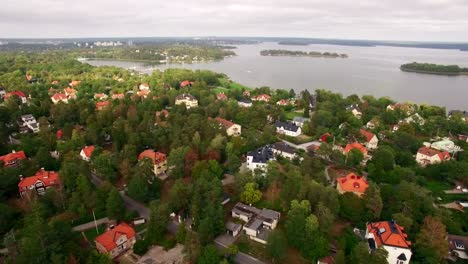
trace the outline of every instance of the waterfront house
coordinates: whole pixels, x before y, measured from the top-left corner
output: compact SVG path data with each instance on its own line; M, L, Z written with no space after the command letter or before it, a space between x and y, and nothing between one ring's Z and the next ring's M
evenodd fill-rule
M412 253L410 247L412 243L407 240L408 235L404 233L404 228L393 221L381 221L383 222L368 223L367 225L365 237L367 240L370 252L377 249L377 248L382 247L388 252L387 259L387 263L406 264L410 263Z
M20 181L18 185L20 195L23 197L27 192L32 191L40 195L45 194L46 189L53 188L60 186L60 181L58 172L48 171L44 170L42 167L35 175L25 178L20 174Z
M4 167L16 167L19 163L20 160L24 160L27 159L25 154L24 151L20 151L16 152L14 149L11 153L1 156L0 157L0 161L2 161L4 165Z
M275 125L276 129L276 132L279 134L284 134L288 136L295 137L296 137L302 134L302 132L301 128L295 125L294 123L290 122L276 121Z
M89 162L91 158L92 154L94 151L95 147L93 146L85 146L80 152L80 157L84 160Z
M111 226L107 231L100 235L96 237L95 242L96 249L101 253L109 254L110 258L115 258L133 247L136 242L136 233L134 229L125 223L121 223L116 226Z
M193 96L189 94L185 93L184 94L178 95L175 99L175 103L176 105L180 105L184 104L187 109L193 108L198 106L198 100Z
M355 194L360 197L362 197L367 189L368 187L368 182L361 176L357 175L353 173L349 173L349 174L343 177L337 178L337 184L336 186L339 193L342 194L348 192L354 193Z
M167 159L165 154L160 152L157 152L153 150L146 150L139 154L138 159L139 161L145 159L150 159L153 165L153 172L155 176L157 176L163 174L167 172Z

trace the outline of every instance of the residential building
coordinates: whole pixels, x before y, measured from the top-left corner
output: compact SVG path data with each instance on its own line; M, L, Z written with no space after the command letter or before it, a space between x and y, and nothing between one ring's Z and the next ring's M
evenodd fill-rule
M80 155L82 159L89 162L91 158L93 152L95 148L95 146L86 146L81 150Z
M463 151L461 147L456 145L455 144L455 143L448 138L443 138L442 140L434 142L431 145L430 143L430 147L437 150L444 151L451 153L455 153L458 152Z
M149 84L145 83L141 83L138 88L139 88L140 92L142 90L149 90L150 88Z
M66 95L68 99L76 99L76 90L72 88L68 87L64 89L65 95Z
M276 104L280 106L285 106L290 105L290 102L288 100L282 99L278 101L277 102Z
M254 101L258 101L269 102L271 97L270 95L266 94L261 94L257 96L255 96L251 99Z
M352 149L357 149L365 156L367 156L368 152L368 151L364 146L357 142L353 142L355 143L347 144L343 150L343 154L347 155Z
M101 111L102 110L108 106L109 106L110 102L108 101L98 101L100 102L96 102L96 109L97 111Z
M160 111L156 111L155 114L155 125L157 125L165 120L169 117L169 111L165 109L164 109Z
M26 132L30 131L34 133L38 133L40 130L39 125L34 116L30 114L26 114L28 115L22 115L19 121L18 120L18 124L20 128L20 132L22 132L26 131Z
M441 151L425 146L419 149L416 156L416 161L419 165L424 166L428 165L429 164L435 164L440 163L444 161L450 160L451 158L449 153L445 151Z
M403 122L408 123L415 123L421 125L419 126L423 126L425 123L425 119L421 117L418 113L416 113L404 119Z
M51 99L54 104L59 104L57 103L62 102L66 104L68 103L68 98L65 93L55 93L51 98Z
M293 147L289 145L284 142L275 142L271 147L275 156L279 156L292 160L295 158L299 157L298 156L296 152L296 148Z
M105 253L109 254L111 258L115 258L129 249L133 248L133 246L136 242L136 234L134 229L125 223L121 223L116 226L112 226L104 233L96 237L95 241L96 249L101 253Z
M246 223L243 227L243 229L250 239L254 240L263 244L267 244L267 239L270 232L275 229L279 220L281 215L279 212L268 209L259 209L255 207L249 206L239 202L234 207L231 212L232 217L240 219Z
M307 118L299 116L295 116L292 121L292 123L293 123L297 126L302 128L303 126L306 122L310 122L310 118Z
M219 123L221 127L222 127L225 129L228 136L240 136L241 134L241 126L230 121L216 116L215 121Z
M407 234L404 233L404 228L393 221L381 221L383 222L369 223L367 225L365 238L367 239L370 251L376 250L377 248L382 247L388 252L387 261L388 263L403 264L409 264L412 254L410 247L412 243L407 240Z
M11 92L6 93L4 97L4 101L8 101L10 97L15 97L15 96L19 98L22 104L26 104L27 102L27 98L25 94L21 91L16 90Z
M163 174L167 172L167 159L165 154L160 152L157 152L153 150L146 150L139 154L138 159L139 161L146 158L151 160L153 164L153 171L156 176Z
M228 100L228 98L225 94L224 92L220 92L222 93L218 93L217 96L217 100L223 101Z
M414 104L406 103L399 103L395 104L392 104L388 105L386 109L389 111L393 111L397 109L401 110L404 113L408 116L409 115L410 115L416 111L416 107Z
M238 101L238 105L242 107L247 107L247 108L252 106L252 101L249 99L242 99Z
M250 97L250 92L248 91L244 91L243 94L244 97Z
M139 90L138 92L137 90L137 95L140 97L142 97L146 99L150 93L152 91L148 90Z
M449 119L455 116L456 116L460 117L463 121L467 122L468 120L468 111L454 110L450 110L452 111L449 111L448 115Z
M380 123L378 119L375 118L366 123L366 128L373 130L374 129L378 127Z
M361 128L360 133L365 139L365 143L364 144L367 148L368 149L373 150L371 149L376 149L378 146L378 141L379 141L376 135L368 131L362 129Z
M302 134L302 132L301 128L295 125L294 123L290 122L277 121L275 124L276 130L276 132L280 134L284 134L288 136L296 137Z
M351 192L361 197L363 196L368 187L368 182L361 176L357 175L353 173L349 173L349 174L343 177L337 178L337 189L340 194L346 193L347 192Z
M11 153L1 156L0 157L0 161L2 161L4 165L4 167L14 167L18 165L20 160L24 160L28 158L26 156L24 152L25 151L20 151L16 152L14 149Z
M114 100L119 99L124 99L125 97L126 96L122 93L115 93L110 97Z
M353 114L353 116L359 119L362 117L362 113L360 109L358 104L354 104L349 106L345 109Z
M232 222L227 222L225 226L228 234L234 237L238 236L242 230L242 226L241 224L237 224Z
M180 105L185 104L185 107L188 109L193 108L198 106L198 100L193 96L189 94L183 93L185 94L178 95L175 99L175 103L176 105Z
M465 142L467 142L468 144L468 135L464 135L460 134L458 136L458 140Z
M256 169L264 170L267 166L267 164L270 160L274 160L275 159L273 151L270 146L266 146L258 149L247 153L247 168L252 171Z
M194 83L195 82L191 82L187 80L185 80L181 82L180 85L181 88L187 87L191 87Z
M82 81L77 80L73 80L68 84L72 87L75 87L79 85L81 82Z
M99 100L106 100L108 97L108 95L104 93L97 93L94 95L94 99Z
M460 259L468 260L468 250L467 252L468 246L468 237L464 236L450 235L450 233L447 237L448 244L449 248L449 251L450 255L454 256Z
M20 174L20 181L18 185L21 197L29 191L33 191L38 194L41 195L45 194L46 189L52 188L60 186L60 181L58 172L48 171L44 170L42 167L36 174L30 177L23 178Z

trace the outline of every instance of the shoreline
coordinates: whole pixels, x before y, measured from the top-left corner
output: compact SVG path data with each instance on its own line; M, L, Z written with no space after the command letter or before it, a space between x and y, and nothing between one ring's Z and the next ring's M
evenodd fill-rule
M468 76L468 72L452 72L454 73L446 72L438 72L419 70L413 69L409 69L400 67L400 70L404 72L418 73L422 74L433 75L452 76Z

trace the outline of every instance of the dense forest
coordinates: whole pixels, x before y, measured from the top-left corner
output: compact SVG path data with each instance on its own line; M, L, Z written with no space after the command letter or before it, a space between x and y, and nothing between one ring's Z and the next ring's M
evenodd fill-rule
M458 134L468 134L468 123L459 116L447 117L445 108L426 105L410 105L425 121L424 126L416 122L400 122L399 130L393 133L389 128L408 117L408 112L401 107L389 112L386 106L396 104L391 99L352 95L346 97L324 90L296 92L292 90L273 90L268 87L249 88L234 82L223 74L201 70L171 69L145 74L114 67L95 67L77 61L75 52L54 51L37 53L0 53L0 86L8 92L21 90L28 99L23 105L18 97L12 96L0 104L0 156L16 151L24 151L27 158L14 167L0 166L0 235L3 247L0 263L113 263L108 255L98 253L93 241L97 234L94 229L80 233L72 230L75 226L105 217L129 223L139 216L139 212L125 206L122 193L149 209L149 221L136 229L139 233L133 252L141 256L156 244L171 250L176 244L183 245L185 259L191 263L234 263L236 254L243 252L268 263L316 263L320 259L333 254L336 263L386 263L386 250L380 249L369 253L367 243L354 233L353 228L366 229L366 222L394 220L404 227L412 246L412 263L444 263L448 252L446 234L468 235L468 210L452 210L442 205L466 199L466 193L448 194L444 192L458 185L468 186L468 143L459 139ZM230 209L239 201L281 212L279 226L270 234L266 246L251 240L244 234L228 248L217 250L213 241L218 236L226 233L225 222L230 216ZM291 160L279 157L267 165L267 173L246 171L243 164L248 152L283 139L300 143L316 141L326 133L330 134L317 151L298 150L299 158ZM423 167L417 164L414 157L423 143L438 136L451 137L461 149L451 160ZM61 188L48 188L44 195L21 196L18 191L20 176L30 177L42 168L59 173ZM360 150L345 155L340 148L351 142L363 140L360 131L371 120L375 125L371 131L380 138L378 149L372 151L372 159L365 162ZM333 183L339 175L351 172L365 176L370 185L361 198L352 193L340 194ZM153 166L148 159L138 160L139 154L148 148L167 154L169 175L165 181L153 176ZM290 120L295 116L307 117L300 139L276 134L274 123L278 120ZM76 99L54 104L50 99L54 91L68 87L72 81L81 81L76 87ZM18 133L18 118L29 113L39 121L40 133ZM232 138L212 120L219 116L242 126L242 136ZM109 105L101 110L96 109L96 93L111 95L125 93L124 99L109 100ZM176 96L187 92L198 99L198 107L190 108L175 104ZM252 97L262 94L272 95L269 102L254 101L250 108L239 106L238 101L245 98L247 93ZM175 233L166 228L175 220L169 216L173 211L190 220L190 229L181 223ZM80 150L91 145L96 147L88 163L80 157ZM207 55L194 51L193 55L206 57L225 56L223 51L207 50ZM137 95L140 83L148 84L151 93L145 98ZM356 104L362 112L362 118L356 118L347 108ZM295 99L295 105L281 106L275 103L281 100ZM232 175L234 180L228 184L221 182L226 174ZM168 117L157 117L155 112L168 110ZM227 100L216 100L220 92L226 94ZM184 53L184 46L167 47ZM221 204L227 194L231 201L225 205ZM146 50L152 59L155 49ZM189 81L190 85L182 86L183 81Z
M259 53L263 56L289 56L310 57L315 57L342 58L347 58L348 56L349 55L327 52L318 52L312 51L308 52L304 51L300 51L280 50L263 50Z
M400 69L403 71L417 72L435 74L451 75L468 74L468 68L464 68L460 67L457 65L442 65L426 63L422 63L412 62L414 63L410 63L401 65Z

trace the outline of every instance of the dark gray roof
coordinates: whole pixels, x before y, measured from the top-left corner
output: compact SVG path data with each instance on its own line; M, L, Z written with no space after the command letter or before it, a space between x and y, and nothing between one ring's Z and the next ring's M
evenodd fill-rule
M287 153L292 154L296 153L296 149L293 147L283 142L278 142L272 145L275 150Z
M247 155L248 156L252 156L253 158L253 162L256 163L265 163L274 158L274 155L272 150L270 146L266 146L256 150L248 152Z
M226 224L226 228L227 230L235 232L236 231L240 231L242 227L242 225L231 222L227 222Z
M353 104L349 106L346 108L346 110L351 111L354 109L358 110L359 111L360 111L359 106L358 104Z
M244 103L246 104L249 104L253 102L249 99L242 99L238 101Z
M275 220L280 218L280 213L273 210L267 209L264 208L260 214L260 217L267 219Z
M257 218L253 218L251 221L246 224L246 227L251 229L253 230L257 230L262 226L263 222L262 220Z
M276 121L275 125L277 128L281 128L282 127L286 130L296 132L298 131L299 127L294 124L291 122Z

